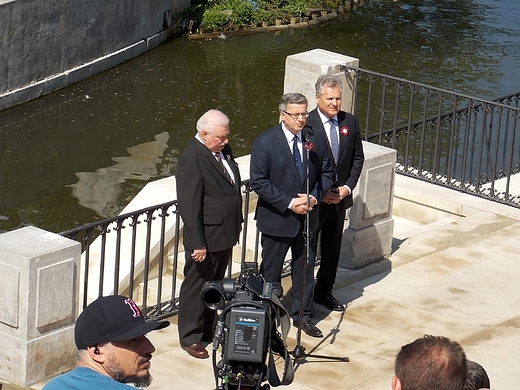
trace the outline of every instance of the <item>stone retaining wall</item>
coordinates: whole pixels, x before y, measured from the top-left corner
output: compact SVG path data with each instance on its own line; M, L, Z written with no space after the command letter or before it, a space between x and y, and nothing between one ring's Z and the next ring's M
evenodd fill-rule
M114 66L158 45L173 34L176 19L190 6L190 0L88 0L51 0L47 1L29 0L18 0L12 1L0 0L0 110L56 90Z

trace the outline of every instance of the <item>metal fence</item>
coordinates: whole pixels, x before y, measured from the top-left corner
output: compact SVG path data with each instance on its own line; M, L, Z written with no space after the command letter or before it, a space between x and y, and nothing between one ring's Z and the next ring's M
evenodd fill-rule
M177 314L178 308L178 281L183 259L179 262L179 252L182 252L182 225L177 209L177 200L146 208L83 226L60 233L61 235L82 243L82 253L80 275L81 286L80 291L81 300L80 307L84 308L92 300L102 295L119 294L129 296L137 302L146 318L162 318ZM259 235L255 226L250 233L249 219L245 217L239 245L239 251L234 253L235 257L229 267L228 276L232 276L231 264L245 262L247 250L253 254L249 261L258 262ZM249 216L251 193L249 181L242 181L243 202L243 214Z
M397 172L403 174L514 206L520 208L520 195L511 190L514 174L519 171L520 137L516 136L518 126L520 93L498 98L494 101L484 100L352 67L344 67L347 77L354 87L354 112L359 118L365 140L397 149ZM120 294L132 297L140 306L146 318L162 318L176 314L178 310L178 293L183 259L178 258L182 249L182 224L178 213L176 199L172 201L90 224L60 233L64 236L82 243L80 305L83 309L91 300L103 295ZM243 181L242 186L245 221L238 246L227 275L232 276L232 264L243 264L246 260L258 263L259 251L259 233L255 226L249 227L252 196L249 181ZM290 274L290 260L284 266L283 275Z
M349 66L344 66L345 75L354 88L354 112L359 119L365 140L397 150L397 172L402 174L520 208L520 177L513 176L519 171L520 148L519 119L520 115L519 102L520 92L490 101Z

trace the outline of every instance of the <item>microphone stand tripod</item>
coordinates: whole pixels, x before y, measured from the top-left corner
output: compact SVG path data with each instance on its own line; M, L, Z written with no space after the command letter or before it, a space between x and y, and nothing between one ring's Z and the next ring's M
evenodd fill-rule
M348 357L341 357L321 355L305 353L305 348L301 344L301 335L303 323L304 301L304 295L306 284L307 267L312 264L309 254L309 248L313 239L310 224L310 213L307 211L305 218L305 226L303 234L305 238L303 253L305 261L302 277L302 281L299 312L299 323L297 329L297 334L296 345L292 353L295 360L302 359L308 357L312 357L337 361L349 362L350 361ZM308 211L310 209L310 185L309 181L310 165L310 151L312 148L312 144L309 137L314 134L312 128L308 127L304 127L302 134L304 135L305 141L303 145L305 150L305 159L304 163L305 169L306 197L306 205Z

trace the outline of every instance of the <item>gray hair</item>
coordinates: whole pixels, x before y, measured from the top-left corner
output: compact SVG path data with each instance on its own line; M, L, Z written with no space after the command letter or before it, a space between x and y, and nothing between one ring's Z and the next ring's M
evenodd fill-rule
M340 80L337 76L331 75L321 75L318 79L315 85L315 89L316 93L317 96L321 96L323 93L323 88L326 87L334 88L337 87L339 88L341 93L343 93L343 90L342 85Z
M279 111L286 111L288 105L291 104L304 104L308 105L307 99L303 94L299 93L285 93L281 98L279 104Z
M225 114L220 111L216 109L210 109L200 117L196 124L196 128L199 135L204 131L208 133L213 133L216 127L221 126L229 127L229 118Z

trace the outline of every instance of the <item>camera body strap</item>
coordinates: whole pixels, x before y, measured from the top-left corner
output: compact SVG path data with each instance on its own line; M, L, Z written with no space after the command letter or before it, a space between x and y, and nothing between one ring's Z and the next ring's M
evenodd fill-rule
M279 351L280 355L284 360L284 371L281 380L277 372L273 354L273 347L271 346L269 354L268 372L268 380L270 385L274 387L281 385L288 385L292 383L294 376L294 368L292 359L286 346L286 341L290 326L290 320L288 312L282 304L278 296L273 296L271 299L271 303L275 316L274 320L277 327L271 330L275 332L275 336L280 337L281 333L281 340L283 344L283 350ZM277 332L279 327L282 332ZM271 335L272 340L273 335Z

